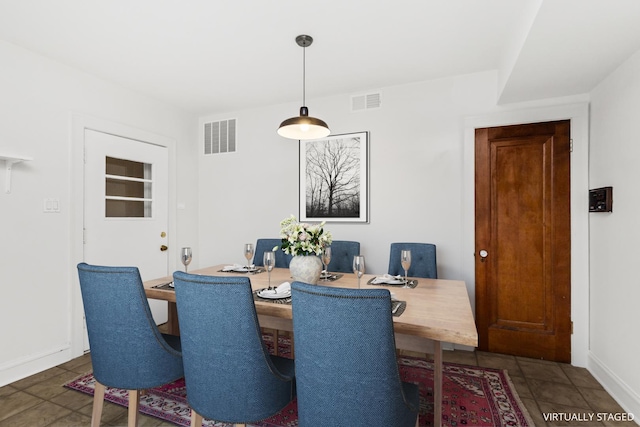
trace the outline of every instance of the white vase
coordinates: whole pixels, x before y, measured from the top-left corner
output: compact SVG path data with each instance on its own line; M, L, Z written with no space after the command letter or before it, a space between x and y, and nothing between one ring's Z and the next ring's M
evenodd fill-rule
M323 265L319 257L314 255L304 256L296 255L291 260L289 268L293 280L311 284L317 284L321 274Z

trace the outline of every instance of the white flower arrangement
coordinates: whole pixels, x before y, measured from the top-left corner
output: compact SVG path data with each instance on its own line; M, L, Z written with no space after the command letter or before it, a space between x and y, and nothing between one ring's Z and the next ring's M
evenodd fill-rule
M280 237L282 242L281 249L286 253L294 256L299 255L313 255L320 256L326 246L330 245L332 241L332 236L330 232L324 230L325 221L317 224L300 223L294 215L280 221L281 231Z

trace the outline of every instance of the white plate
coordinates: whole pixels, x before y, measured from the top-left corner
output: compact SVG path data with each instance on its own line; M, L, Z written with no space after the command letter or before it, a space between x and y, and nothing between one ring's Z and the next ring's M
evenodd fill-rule
M274 293L273 291L267 290L262 290L257 293L259 297L267 299L282 299L291 297L291 296L290 292L284 293Z

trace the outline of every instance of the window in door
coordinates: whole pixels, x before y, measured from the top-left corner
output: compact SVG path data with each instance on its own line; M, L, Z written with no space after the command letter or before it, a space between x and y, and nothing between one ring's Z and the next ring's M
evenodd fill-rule
M152 164L128 160L115 158L106 156L105 173L105 217L110 218L152 218Z

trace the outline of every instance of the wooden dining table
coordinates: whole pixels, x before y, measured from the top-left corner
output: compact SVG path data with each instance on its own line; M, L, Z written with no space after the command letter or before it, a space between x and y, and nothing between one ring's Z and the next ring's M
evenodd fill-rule
M375 285L367 283L377 275L365 274L360 280L360 287L364 289L373 288L387 288L392 294L392 299L405 302L402 313L398 316L393 316L396 345L398 349L422 353L434 353L434 402L441 402L434 405L434 424L440 427L442 418L442 375L443 370L442 349L443 342L472 347L478 347L478 336L466 286L463 281L438 279L410 278L417 281L416 288L406 288L402 286L379 284ZM276 303L272 300L256 298L255 305L261 327L284 331L293 331L291 304ZM179 334L175 292L167 284L173 281L171 276L144 281L145 292L148 298L169 301L169 315L165 331L172 334ZM251 273L225 272L223 264L192 271L192 274L236 277L245 275L249 277L253 291L269 287L268 272ZM345 273L335 280L319 281L318 285L334 287L358 288L358 280L354 273ZM271 286L276 286L286 281L292 282L289 269L275 268L271 273Z

